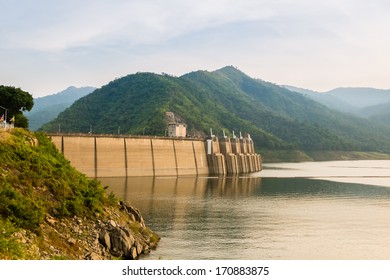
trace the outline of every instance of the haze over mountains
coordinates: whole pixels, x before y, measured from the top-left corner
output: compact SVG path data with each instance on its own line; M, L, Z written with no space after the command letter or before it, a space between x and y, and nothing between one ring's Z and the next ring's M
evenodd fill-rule
M97 89L93 87L84 87L78 88L71 86L66 89L58 93L51 95L34 99L34 105L31 111L24 114L29 120L29 126L30 130L34 131L40 128L44 124L52 120L57 117L59 113L63 111L70 106L73 102Z
M373 121L382 123L386 125L390 125L390 90L377 89L371 88L337 88L327 92L322 93L300 88L291 86L283 86L293 91L299 92L312 99L330 108L344 112L351 113L357 116L367 118Z
M259 151L298 151L309 154L313 151L366 151L390 153L390 127L366 118L358 117L331 109L298 92L294 92L280 86L250 77L233 67L229 66L212 72L204 71L195 71L179 77L174 77L166 74L142 73L133 74L117 79L81 98L52 121L42 127L44 131L57 132L60 125L62 132L101 133L143 135L166 135L165 112L173 112L187 123L189 133L193 136L205 136L211 127L217 135L222 135L222 129L230 136L234 130L237 136L239 131L250 133ZM334 92L329 94L333 98Z

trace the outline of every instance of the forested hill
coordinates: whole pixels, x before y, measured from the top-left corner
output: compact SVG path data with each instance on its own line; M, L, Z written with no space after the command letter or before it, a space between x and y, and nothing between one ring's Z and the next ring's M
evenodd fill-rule
M77 101L53 121L43 126L44 131L56 132L60 126L62 132L89 132L92 128L92 133L132 134L165 135L166 131L165 112L173 112L187 123L189 135L206 135L211 127L216 134L222 134L223 129L229 134L240 131L250 133L255 142L256 148L261 150L342 151L369 151L390 152L390 131L368 120L350 116L332 110L298 93L293 92L277 85L252 78L233 67L228 66L214 72L198 71L178 77L148 73L137 73L115 80Z

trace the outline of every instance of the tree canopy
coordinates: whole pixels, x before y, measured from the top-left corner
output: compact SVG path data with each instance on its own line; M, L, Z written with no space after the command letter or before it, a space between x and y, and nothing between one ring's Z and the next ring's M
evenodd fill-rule
M15 126L22 127L28 127L28 122L27 118L23 115L23 111L29 111L33 108L34 103L32 95L27 92L15 87L9 86L0 85L0 116L3 114L7 116L7 122L14 117L14 122ZM7 115L3 111L5 107L7 111Z

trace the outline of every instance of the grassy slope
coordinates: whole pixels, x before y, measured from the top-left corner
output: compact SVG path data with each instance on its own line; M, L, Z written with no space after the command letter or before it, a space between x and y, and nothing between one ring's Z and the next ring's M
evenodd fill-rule
M45 219L48 215L58 220L70 218L77 216L89 220L96 220L96 217L105 215L106 208L116 208L118 204L116 199L113 195L109 195L98 181L89 179L84 175L74 169L69 163L56 149L49 139L42 133L33 133L20 129L15 129L10 133L0 130L0 229L0 259L27 259L40 257L33 254L26 245L18 242L16 232L28 232L38 237L36 246L46 246L43 241L48 239L47 233L43 232L45 228ZM72 252L68 252L71 259ZM52 237L54 233L50 233Z

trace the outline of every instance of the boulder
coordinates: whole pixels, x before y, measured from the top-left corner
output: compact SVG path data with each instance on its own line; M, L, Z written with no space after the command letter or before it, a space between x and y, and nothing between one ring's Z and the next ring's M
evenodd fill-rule
M138 255L139 255L143 252L143 248L142 244L138 241L137 240L134 244L134 246L136 249Z
M141 224L141 226L145 227L144 219L143 218L139 210L134 207L133 207L125 202L121 201L120 203L121 207L121 211L122 210L128 214L133 219Z
M137 249L134 247L132 247L130 251L130 255L128 257L133 260L137 259L138 255L137 254Z
M115 221L113 220L109 220L108 223L108 225L114 228L118 226L117 225Z
M99 241L103 246L109 250L111 249L111 240L109 232L103 227L100 232L99 237Z
M113 255L119 257L128 257L130 254L130 250L132 247L135 241L133 237L119 227L118 227L111 229L110 234L111 250L110 250Z

